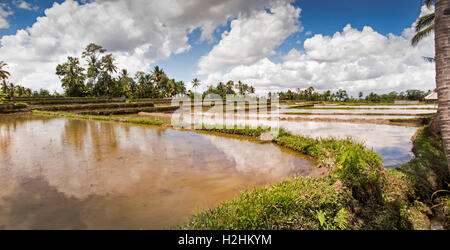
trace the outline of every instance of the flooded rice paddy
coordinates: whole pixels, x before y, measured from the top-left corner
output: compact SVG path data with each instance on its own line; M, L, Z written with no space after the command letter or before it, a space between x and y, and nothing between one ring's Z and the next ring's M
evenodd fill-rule
M401 166L413 158L411 139L417 130L417 127L382 124L376 124L372 121L376 120L380 121L392 119L408 119L420 117L420 114L428 114L436 112L436 110L430 109L405 109L409 107L419 108L426 107L434 107L434 105L401 105L381 106L388 108L383 110L373 109L290 109L293 105L281 105L278 110L273 110L268 113L263 113L251 112L244 114L228 114L224 116L217 116L212 112L195 113L196 117L183 117L183 121L187 123L202 123L208 125L222 124L227 125L231 124L254 127L262 126L271 127L280 127L294 134L308 137L321 138L350 138L363 143L369 148L381 155L384 164L386 168L392 168ZM277 111L279 114L279 120L275 120L267 119ZM307 115L301 114L289 114L289 112L303 112L312 113ZM369 113L372 115L365 115L361 113ZM334 113L347 113L337 115ZM323 119L331 119L328 121L323 121ZM379 107L377 106L366 106L369 107Z
M338 113L343 114L343 113L356 114L363 114L367 113L374 114L432 114L437 112L433 109L341 109L337 108L323 109L298 109L280 108L279 113L310 113L317 114L315 113L328 114Z
M299 175L306 176L314 169L314 164L300 155L283 149L273 144L263 144L242 139L128 124L39 117L1 115L0 120L0 229L161 229L175 227L183 223L197 209L212 207L222 201L229 200L245 189L277 182L289 176Z
M308 176L315 171L314 164L303 156L270 143L262 143L239 137L222 136L139 125L23 115L0 115L0 229L163 229L176 227L184 223L195 210L212 207L223 201L230 200L245 189L275 183L289 176ZM296 135L318 138L351 138L364 144L381 155L385 167L390 168L401 166L413 158L411 139L418 127L370 123L374 120L407 119L436 112L431 105L355 106L320 106L316 108L291 108L296 105L282 105L263 114L252 110L244 114L238 113L219 119L206 108L195 117L183 117L183 122L214 125L220 122L250 126L280 127ZM164 120L170 120L171 113L142 114L126 115L129 116L149 115ZM272 114L279 114L280 121L269 119ZM350 123L357 118L359 123ZM331 121L320 121L325 118Z
M359 124L340 122L295 121L275 121L264 119L257 120L255 119L242 119L238 118L233 120L233 123L226 123L230 120L225 121L224 125L231 124L254 127L262 126L269 127L279 127L284 129L293 134L307 137L320 138L337 138L341 139L350 138L363 143L369 148L381 155L385 168L391 168L401 166L413 158L412 147L412 143L411 139L417 130L417 127L403 126L396 126L381 124ZM216 119L208 118L203 118L198 120L187 117L183 121L187 123L197 124L201 123L209 125L223 124Z

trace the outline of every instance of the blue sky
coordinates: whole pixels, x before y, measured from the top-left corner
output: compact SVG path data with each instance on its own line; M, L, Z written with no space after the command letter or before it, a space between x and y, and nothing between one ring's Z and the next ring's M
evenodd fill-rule
M334 0L322 0L319 5L317 0L297 0L294 4L302 9L300 21L304 27L303 32L297 32L287 38L283 44L276 48L277 55L269 57L274 61L279 63L280 59L279 54L283 55L289 52L293 48L297 48L302 51L302 45L305 39L312 36L305 35L307 31L311 31L312 35L317 34L332 35L350 23L354 28L361 29L365 26L370 26L380 33L385 35L392 33L399 36L405 28L410 26L417 18L420 12L420 5L418 1L415 5L411 0L396 0L395 4L388 0L342 0L338 1ZM175 77L181 79L189 79L189 75L197 70L196 64L200 56L206 54L220 38L221 32L215 32L216 42L212 43L205 42L199 43L199 32L198 30L189 36L192 48L189 52L173 56L169 59L156 62L168 72ZM221 31L230 29L229 25L220 29ZM299 45L297 41L301 42Z
M276 64L282 63L285 55L294 48L299 51L304 51L303 45L305 40L319 34L331 36L337 32L341 32L344 27L349 24L358 30L362 30L364 26L370 26L375 32L386 36L391 33L399 37L405 29L410 27L420 14L420 1L402 0L391 1L385 0L338 0L299 0L292 3L294 7L301 8L300 20L303 31L292 33L280 44L273 48L276 53L266 56L270 61ZM188 81L194 77L199 69L198 64L200 58L208 54L219 42L224 31L230 31L231 18L226 25L219 25L213 33L213 41L200 41L201 32L200 28L195 29L192 33L188 33L188 43L191 47L188 51L178 54L173 53L167 58L158 58L149 65L151 67L157 64L164 68L169 75L177 79ZM61 3L65 1L33 0L24 0L34 9L28 10L18 8L18 4L23 0L0 0L0 7L14 13L5 17L9 24L9 28L0 29L0 39L6 35L15 35L18 30L33 26L39 16L45 16L44 10L53 6L54 2ZM205 80L208 76L202 76Z

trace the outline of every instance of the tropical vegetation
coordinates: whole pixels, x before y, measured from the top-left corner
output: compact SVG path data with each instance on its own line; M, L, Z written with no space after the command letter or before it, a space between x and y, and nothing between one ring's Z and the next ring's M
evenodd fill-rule
M108 51L98 44L90 43L80 57L86 61L84 66L78 57L68 57L66 62L56 66L56 74L61 78L61 86L65 91L65 95L71 97L82 97L86 96L105 97L151 98L158 98L171 97L181 93L185 93L186 89L183 81L177 81L168 77L161 67L155 66L151 73L147 73L140 71L136 72L133 78L126 69L120 69L120 75L113 54L104 54Z
M333 93L330 89L323 92L317 92L313 87L309 87L305 89L296 88L296 91L287 90L286 92L281 91L277 93L280 100L291 100L314 101L329 101L352 102L363 102L386 103L390 103L396 100L416 100L423 101L427 95L431 93L431 90L426 91L418 90L407 90L404 92L400 92L392 91L386 94L379 94L372 92L368 93L363 99L363 93L359 91L358 99L348 95L347 90L340 89ZM271 97L273 93L269 93L269 97Z

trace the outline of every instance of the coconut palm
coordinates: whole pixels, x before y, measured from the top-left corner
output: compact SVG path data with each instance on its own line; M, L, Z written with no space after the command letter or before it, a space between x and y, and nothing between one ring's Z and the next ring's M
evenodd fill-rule
M412 38L411 43L414 47L415 46L424 38L428 36L434 31L435 27L434 20L435 22L435 13L431 13L431 14L426 15L419 18L415 26L416 35ZM431 10L433 5L435 2L435 0L425 0L425 5ZM429 59L431 58L426 58Z
M160 66L155 66L153 72L152 71L152 76L155 81L155 82L159 82L163 77L165 74L165 73L162 68L158 67Z
M192 87L195 91L196 89L196 88L200 86L201 84L200 80L196 78L194 78L191 83L192 83Z
M9 78L10 74L5 68L7 65L5 62L1 61L0 62L0 80L2 80L3 84L3 86L6 86L6 80Z
M108 54L102 58L102 64L103 70L109 73L110 74L117 72L118 67L114 64L115 58L111 55L113 54Z
M438 97L439 120L444 147L448 162L450 163L450 77L450 48L449 44L450 38L450 0L436 0L435 3L435 48L436 82Z

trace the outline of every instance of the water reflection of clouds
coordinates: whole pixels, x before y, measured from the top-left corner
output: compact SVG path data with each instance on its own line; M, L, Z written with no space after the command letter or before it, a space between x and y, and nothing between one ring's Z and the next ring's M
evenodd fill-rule
M278 148L271 144L267 144L263 145L247 141L239 141L240 147L236 147L236 143L235 141L224 138L212 136L208 136L207 139L220 150L225 153L228 158L236 162L236 168L239 172L248 173L263 173L273 175L280 177L302 173L309 172L314 166L307 161L291 155L288 156ZM262 145L265 148L261 148Z
M413 156L411 151L412 147L411 139L417 129L413 127L396 126L377 124L363 124L341 123L311 122L281 122L282 127L295 134L312 137L319 138L319 137L326 138L332 137L337 138L345 138L349 137L364 143L367 147L372 149L381 155L386 166L398 166L405 163L410 160ZM393 160L394 156L397 160Z
M10 140L8 151L1 155L8 170L3 169L2 174L15 178L27 177L46 178L51 186L57 187L60 192L79 198L85 198L92 194L105 195L112 193L125 193L132 184L141 180L143 174L150 174L155 184L163 182L172 175L185 172L208 173L227 171L231 174L246 174L250 171L257 175L271 174L275 178L288 175L294 167L311 166L309 162L293 161L294 156L282 152L272 145L257 144L239 140L195 133L170 130L152 129L140 126L60 119L53 119L44 124L38 120L31 120L23 125L18 125L18 130ZM7 154L9 161L5 163Z
M333 108L331 109L280 109L279 113L322 113L326 114L331 113L347 113L358 114L362 113L383 114L421 114L436 113L436 110L422 109L343 109Z
M272 121L265 119L255 120L257 119L240 119L238 118L234 120L236 124L245 125L252 127L262 126L269 127L281 127L294 134L310 137L319 138L338 138L342 139L350 137L359 142L365 143L368 148L374 150L382 156L384 163L387 167L400 166L413 158L412 150L412 144L411 139L417 129L416 127L396 126L381 124L361 124L338 122L291 121ZM217 120L205 118L201 120L193 120L186 117L185 122L203 123L211 125L215 124ZM392 159L397 155L399 156L397 160Z

